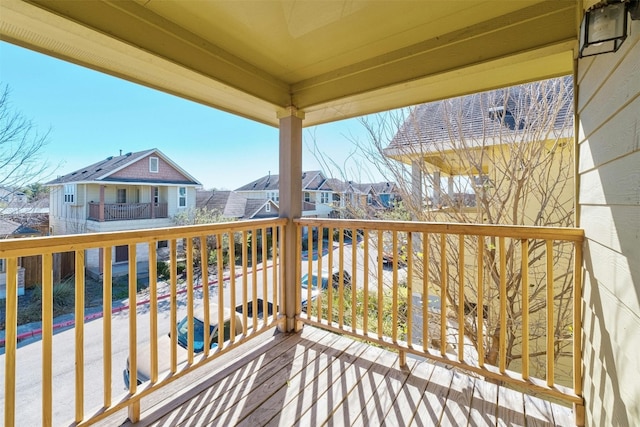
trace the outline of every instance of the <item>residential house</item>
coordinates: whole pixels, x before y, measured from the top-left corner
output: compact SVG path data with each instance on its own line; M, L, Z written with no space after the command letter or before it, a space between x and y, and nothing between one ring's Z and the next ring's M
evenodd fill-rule
M17 222L0 218L0 239L8 239L26 237L32 237L42 235L38 230L23 225ZM6 263L4 259L0 259L0 299L5 299L6 283ZM18 287L18 295L24 295L25 283L25 268L19 265L17 279Z
M518 225L572 225L574 203L572 141L574 137L573 108L573 82L571 76L559 78L469 95L420 105L412 110L384 152L389 157L409 165L412 172L411 182L407 183L417 210L426 207L437 211L470 208L467 222L472 221L504 223ZM506 170L533 181L542 182L553 176L553 209L548 205L542 206L550 199L540 196L532 197L529 190L514 191L516 179L507 176ZM487 206L475 206L474 193L480 198L500 205L496 209L517 205L522 214L515 218L498 214L486 215ZM436 212L429 216L432 220L452 220ZM545 215L539 215L541 208ZM540 189L533 191L543 194Z
M348 217L361 216L363 211L390 208L395 200L399 200L396 184L387 182L368 184L362 184L351 181L344 181L334 178L327 178L322 171L307 171L302 173L302 190L303 216L324 218L329 217ZM234 190L237 194L241 194L250 199L269 199L277 204L279 200L279 176L270 174Z
M173 216L180 212L194 208L196 200L196 187L201 185L197 180L158 149L151 149L112 156L57 178L47 183L50 189L50 235L60 235L144 229L173 226ZM86 253L86 266L88 271L99 274L103 271L101 250L93 250ZM128 263L128 246L118 246L113 249L114 264L120 265ZM138 260L143 268L148 249L147 245L137 245Z
M219 212L224 218L236 220L240 220L264 218L272 218L278 216L278 206L276 202L271 199L248 198L241 194L234 191L206 190L196 190L196 207Z
M327 179L321 171L307 171L302 173L301 179L302 185L302 215L308 217L328 217L332 209L332 194L330 190L323 190L322 187ZM279 205L279 175L274 175L270 173L269 174L245 185L238 188L234 191L250 199L270 199Z
M283 228L278 282L285 298L279 301L277 325L288 332L287 349L295 338L300 362L310 368L326 361L314 358L319 347L348 358L336 359L319 375L307 375L310 371L283 372L280 382L268 382L269 393L253 374L265 366L263 359L276 352L258 353L259 339L272 333L244 335L210 353L207 368L233 355L223 372L203 373L203 363L192 363L138 389L135 380L121 400L105 387L98 400L99 411L83 410L90 395L77 388L69 423L122 423L125 404L131 422L150 423L181 416L184 422L240 422L259 415L262 422L282 423L308 415L321 424L318 414L349 415L356 422L378 416L389 424L453 424L468 416L469 423L558 424L548 402L539 405L534 395L561 391L550 384L552 376L536 381L521 378L518 397L498 384L514 380L510 374L493 370L485 382L476 364L457 371L419 363L412 372L394 366L416 348L401 347L395 358L367 359L368 352L354 354L318 337L317 329L300 326L309 321L296 305L298 290L297 227L313 222L301 219L302 129L348 118L564 75L575 75L575 179L576 229L564 230L562 236L573 239L578 274L575 286L575 319L567 338L574 340L574 383L568 404L573 404L576 424L591 426L637 426L640 411L639 354L636 345L640 336L640 199L638 191L640 84L640 1L615 2L592 0L365 2L282 2L205 2L165 1L152 2L95 2L90 9L83 2L1 1L0 35L5 41L272 126L279 130L280 216L271 225ZM4 425L22 424L34 405L22 405L17 370L25 353L16 350L16 339L6 340ZM42 417L47 422L62 407L70 407L73 396L60 406L52 389L52 333L44 327L42 365L28 368L42 372ZM93 243L78 238L44 239L41 248L0 240L0 252L12 267L21 253L46 254L57 245L110 245L106 236L98 235ZM81 346L72 354L79 379L88 369ZM175 390L186 369L205 382ZM473 236L506 228L466 225L464 235ZM146 398L173 395L160 406L145 408ZM616 40L593 39L585 36L609 34L609 29L623 32ZM7 317L6 336L15 339L17 327ZM212 403L210 396L222 384L228 393ZM316 327L334 330L343 326L330 319L328 325L316 321ZM413 231L447 230L417 222ZM526 241L530 236L511 226L507 231ZM438 382L447 371L451 392ZM240 168L253 153L246 152L236 160ZM347 384L350 394L340 394L335 384ZM131 232L122 242L134 242L141 236ZM383 337L377 344L398 343L394 337ZM137 323L131 319L129 335L135 337ZM164 236L180 236L180 229L171 229ZM184 411L186 401L201 410ZM547 227L529 232L555 234ZM372 221L381 228L392 227L385 221ZM299 364L288 358L285 370ZM426 382L413 374L432 375ZM380 367L394 375L382 378ZM142 233L149 243L158 237ZM334 372L351 374L335 379ZM318 407L329 402L343 406ZM452 356L441 363L455 364ZM543 412L545 419L530 419ZM360 326L345 333L357 334ZM514 400L523 404L515 411ZM488 393L496 399L482 400Z
M17 206L25 204L28 202L28 196L23 192L18 190L0 186L0 208L7 206Z

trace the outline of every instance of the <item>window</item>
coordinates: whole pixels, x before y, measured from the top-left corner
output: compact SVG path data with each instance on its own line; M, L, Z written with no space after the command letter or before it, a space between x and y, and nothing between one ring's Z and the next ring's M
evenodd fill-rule
M271 212L271 204L269 203L268 202L265 206L265 212Z
M0 259L0 273L5 273L6 271L5 259Z
M64 187L64 203L69 204L75 204L76 198L76 185L74 184L65 184Z
M150 157L149 160L149 171L152 173L158 173L159 171L159 159L156 157Z
M279 202L279 193L276 191L272 192L268 192L267 194L267 198L275 202Z
M304 201L309 203L310 201L311 203L311 193L309 192L305 192L304 195Z
M321 195L321 203L327 204L328 202L329 204L330 197L330 193L326 192L322 192Z
M158 205L159 201L159 189L158 187L154 187L153 190L153 203L156 205Z
M185 208L187 205L187 192L186 187L178 187L178 207L181 208Z
M367 197L367 204L370 205L372 204L373 200L373 198L371 194L368 194Z
M126 203L126 189L117 189L116 198L116 203Z

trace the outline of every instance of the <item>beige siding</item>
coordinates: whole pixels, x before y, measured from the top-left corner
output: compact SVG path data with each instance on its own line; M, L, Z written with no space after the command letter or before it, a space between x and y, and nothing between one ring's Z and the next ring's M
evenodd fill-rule
M584 228L587 239L585 246L584 315L584 389L587 425L594 426L606 425L627 426L637 425L640 415L640 352L637 347L640 340L640 21L632 21L629 38L618 52L579 60L578 67L579 161L579 191L578 195L580 226Z

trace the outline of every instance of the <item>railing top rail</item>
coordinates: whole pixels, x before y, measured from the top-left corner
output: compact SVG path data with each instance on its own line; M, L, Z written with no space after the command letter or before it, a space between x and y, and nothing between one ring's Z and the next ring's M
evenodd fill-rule
M578 242L584 241L584 230L579 228L550 227L507 225L481 224L454 223L378 220L349 220L318 218L300 218L293 221L298 225L312 227L322 226L326 227L371 230L378 230L382 229L388 231L440 233L462 235L475 235L525 239L551 239Z
M37 237L33 238L0 240L0 258L21 257L48 253L63 252L118 245L139 243L180 238L196 237L209 234L250 230L263 227L280 226L287 224L287 219L269 219L239 221L199 225L181 226L136 230L101 233L92 233L72 235Z

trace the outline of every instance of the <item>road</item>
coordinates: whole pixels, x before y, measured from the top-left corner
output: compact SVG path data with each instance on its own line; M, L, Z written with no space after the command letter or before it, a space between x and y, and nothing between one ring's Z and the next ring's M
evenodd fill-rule
M17 425L30 426L41 425L42 363L42 342L39 340L18 348L16 360L16 415ZM75 364L73 352L75 348L75 328L55 334L53 340L53 426L68 423L73 420L75 411ZM85 414L103 406L103 319L99 318L84 324L84 404ZM115 402L126 393L123 383L122 374L128 354L129 330L129 310L113 314L112 319L112 371L111 375L112 399ZM138 347L149 343L149 305L142 305L137 308L137 337ZM272 300L273 284L273 270L269 267L264 275L264 270L258 270L255 276L258 297L264 297L264 278L267 278L267 299ZM158 332L164 335L169 329L170 315L169 300L165 299L158 302ZM186 315L187 293L179 293L178 298L178 319ZM361 283L364 259L363 252L360 247L357 252L358 283ZM351 270L352 251L350 246L344 246L344 268ZM239 276L236 280L236 305L240 304L244 279ZM370 266L370 286L377 286L377 266L373 262ZM0 356L0 385L4 388L5 354ZM227 283L224 289L225 306L230 306L229 287ZM210 286L210 298L217 302L217 286ZM0 420L4 417L4 392L0 397ZM201 305L202 289L195 291L196 306ZM251 295L253 274L249 273L247 277L247 287ZM384 271L385 283L390 283L392 272ZM303 275L308 269L308 263L304 260L301 267ZM333 256L335 262L338 258L339 250L335 248ZM323 258L323 267L327 266L327 254Z

